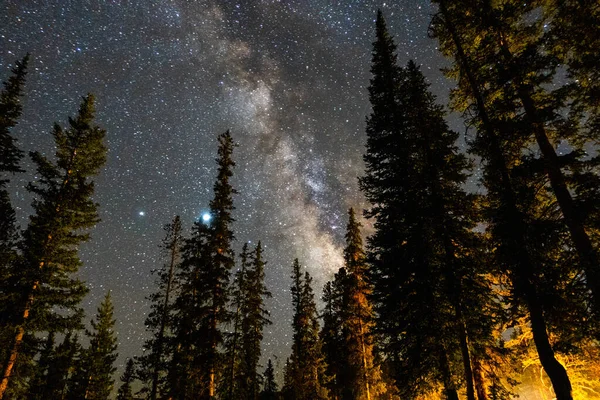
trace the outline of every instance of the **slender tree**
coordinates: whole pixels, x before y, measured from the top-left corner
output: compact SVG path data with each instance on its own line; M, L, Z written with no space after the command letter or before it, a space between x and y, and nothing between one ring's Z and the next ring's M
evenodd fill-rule
M231 225L234 221L231 214L233 210L233 196L236 192L230 183L235 164L231 156L235 145L229 131L219 136L218 163L217 178L214 187L214 197L210 204L211 219L208 223L198 222L193 227L192 237L186 241L182 255L181 276L182 282L181 293L176 302L176 330L175 349L170 376L172 396L179 399L196 398L214 398L216 394L216 378L225 371L222 354L220 350L224 342L224 328L231 318L231 313L229 309L229 285L230 271L235 263L233 251L231 247L234 237Z
M312 289L312 279L308 271L302 276L298 259L294 259L292 278L293 284L291 288L294 309L293 322L293 337L292 352L286 370L286 379L284 390L284 397L288 392L294 400L322 399L328 399L328 392L326 388L325 365L321 341L319 335L319 327L316 306Z
M269 359L264 374L263 373L264 378L263 389L260 394L260 400L278 400L278 386L275 380L274 368L271 359Z
M385 393L385 386L382 381L380 368L374 362L373 348L374 342L374 315L370 300L372 290L367 277L368 270L360 230L361 225L356 219L354 211L351 207L349 211L349 219L346 235L346 247L344 251L345 268L348 272L343 297L342 312L345 345L347 349L348 383L352 394L351 398L359 400L365 399L369 400L378 398L380 394Z
M120 378L122 383L118 391L117 396L117 400L133 400L134 398L132 390L132 383L135 378L135 367L133 359L128 359L125 370L123 374Z
M55 336L54 332L50 332L47 337L44 347L41 352L36 367L35 374L29 383L29 394L28 396L30 399L41 400L49 398L49 393L47 392L49 384L49 372L53 359Z
M15 293L10 289L14 283L14 275L18 256L17 247L19 236L19 229L16 222L16 214L10 200L9 194L5 187L9 180L6 174L10 173L23 172L19 164L22 157L22 151L16 146L16 140L11 134L11 129L17 124L22 112L21 98L26 75L29 57L27 54L12 70L12 75L8 81L3 82L3 89L0 93L0 344L0 360L5 360L8 356L15 315L10 315L10 304L17 300L13 297Z
M89 348L85 351L84 356L85 375L87 379L85 390L85 399L94 400L106 400L110 395L114 386L114 380L113 375L116 370L114 366L117 356L117 340L114 329L115 321L113 315L114 309L109 291L105 297L99 307L97 313L95 320L91 321L92 330L85 332L91 342Z
M148 382L150 395L150 399L155 400L159 397L160 388L164 382L170 356L172 352L168 345L172 335L172 310L175 293L179 286L175 275L176 267L180 260L181 250L183 243L182 229L180 217L176 216L171 223L164 227L166 234L161 245L163 256L166 261L160 269L154 271L157 276L157 291L148 298L152 302L151 311L146 320L146 327L153 335L143 346L150 351L139 358L140 368L138 372L142 381Z
M257 400L260 390L261 377L258 370L261 353L261 345L264 327L270 324L269 313L264 304L265 299L272 297L264 283L266 262L262 259L264 258L260 240L251 255L251 262L246 279L247 285L246 296L242 307L241 334L241 359L240 372L242 384L240 388L243 395L240 399Z
M80 349L77 337L74 337L71 331L68 331L62 343L57 346L53 353L47 376L47 386L46 391L47 395L46 399L65 400L67 393L67 386L75 365L75 356L79 353Z
M105 131L94 125L94 97L89 95L83 99L77 118L69 119L69 128L65 130L56 124L53 133L56 144L56 162L51 162L39 153L30 153L37 168L40 182L29 184L28 189L37 197L33 204L34 211L21 243L22 259L19 263L17 284L12 286L11 290L16 301L11 302L12 310L10 314L15 315L15 330L9 345L9 356L3 367L3 376L0 385L0 398L4 396L26 332L55 330L59 332L80 325L82 314L78 304L88 290L81 281L72 277L81 264L77 254L77 245L89 239L89 235L81 231L98 223L97 206L91 199L95 187L90 178L97 174L105 161L106 148L103 143Z
M240 396L241 385L240 378L240 340L242 320L244 317L245 308L244 303L250 289L247 277L247 272L250 267L250 252L248 248L248 243L244 243L240 257L240 269L237 270L234 277L231 296L233 313L233 332L227 335L225 344L226 352L225 356L227 361L227 371L224 376L223 388L226 392L224 395L227 399L232 400Z
M10 173L23 172L19 164L23 156L23 152L17 147L17 141L11 134L11 129L16 126L22 113L22 108L21 99L23 95L23 89L27 72L27 67L30 57L28 53L21 61L17 61L12 71L12 75L7 81L3 82L3 89L0 93L0 173L4 174L6 172ZM1 176L0 182L4 183L4 176Z

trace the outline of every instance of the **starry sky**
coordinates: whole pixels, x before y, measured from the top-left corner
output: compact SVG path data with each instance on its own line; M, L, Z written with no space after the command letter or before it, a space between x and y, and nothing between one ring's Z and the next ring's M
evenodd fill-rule
M292 259L297 258L315 278L315 291L319 297L323 285L341 265L348 207L365 208L356 178L364 173L365 118L370 112L367 90L376 10L381 7L397 45L401 65L412 58L421 66L440 102L446 99L451 86L438 69L446 63L426 34L433 8L427 0L398 0L392 1L359 0L0 0L0 79L5 81L14 62L30 52L33 58L29 68L23 117L14 132L24 150L39 150L50 156L54 153L50 132L53 122L66 123L67 116L75 114L82 96L91 91L97 98L97 123L107 130L108 162L96 182L95 200L100 204L101 223L92 231L92 240L80 249L84 265L79 272L91 290L84 302L88 321L107 290L111 290L116 312L121 367L129 356L140 355L146 334L143 322L150 308L145 298L155 289L150 271L161 265L158 245L164 234L162 227L176 215L181 215L186 233L208 208L215 176L216 136L229 128L238 146L235 150L236 169L232 184L240 193L234 197L236 253L244 243L262 241L267 262L266 282L274 297L267 302L274 322L265 331L264 356L277 358L276 363L281 369L291 347L291 299L289 291ZM34 177L30 163L25 162L28 172L13 179L13 199L24 226L32 198L22 187Z

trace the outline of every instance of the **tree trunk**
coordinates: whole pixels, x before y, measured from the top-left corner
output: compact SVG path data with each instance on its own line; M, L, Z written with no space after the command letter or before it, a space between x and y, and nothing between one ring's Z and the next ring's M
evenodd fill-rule
M444 391L447 400L460 400L457 393L456 386L452 381L451 373L449 363L446 352L444 346L440 345L440 371L442 374L442 379L444 387Z
M473 364L473 368L474 382L478 400L488 400L488 398L481 363L477 357L473 355L472 360Z
M572 389L570 381L565 368L556 359L547 334L545 318L541 306L538 301L537 294L535 288L531 283L527 282L524 288L526 295L526 299L529 310L534 342L543 368L551 380L557 400L572 400Z
M368 366L366 355L365 336L362 319L360 315L358 318L359 322L361 347L362 358L363 370L363 374L365 382L365 387L367 398L367 400L371 400L370 389L369 381Z

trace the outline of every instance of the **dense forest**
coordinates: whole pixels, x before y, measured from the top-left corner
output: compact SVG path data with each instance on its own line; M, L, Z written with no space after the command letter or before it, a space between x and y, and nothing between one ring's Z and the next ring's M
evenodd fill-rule
M237 144L228 130L217 137L217 171L207 217L194 222L190 233L183 231L181 217L175 216L165 226L146 326L149 336L138 357L129 359L121 377L115 377L118 350L111 295L108 291L88 325L81 304L89 289L76 273L82 265L77 246L89 240L98 219L94 180L106 161L105 131L96 124L93 94L87 95L66 127L55 124L51 131L56 146L53 158L32 151L29 155L37 170L26 188L34 198L27 227L20 229L10 195L11 177L23 173L23 153L12 130L20 120L30 55L17 62L0 93L0 354L2 369L0 399L99 399L350 400L402 399L495 400L516 398L600 399L600 255L598 251L600 220L600 159L597 148L600 125L600 3L592 0L491 1L435 0L438 12L432 16L429 34L450 62L444 73L455 82L447 107L438 103L417 63L399 65L394 39L381 12L377 12L368 97L372 108L366 122L365 170L358 183L369 205L365 210L348 209L343 265L323 288L316 288L300 260L290 257L289 268L293 335L290 355L281 371L262 356L264 327L272 323L265 301L272 295L264 280L267 263L260 238L235 254L234 194L245 189L232 187ZM459 133L448 128L446 109L462 115L467 129L467 151L458 151ZM478 169L480 191L468 190L466 181ZM362 240L362 216L373 225L373 233Z

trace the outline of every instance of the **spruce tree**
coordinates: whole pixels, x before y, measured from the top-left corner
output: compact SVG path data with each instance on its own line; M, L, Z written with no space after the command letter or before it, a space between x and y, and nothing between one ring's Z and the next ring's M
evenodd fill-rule
M17 141L11 134L11 129L16 126L22 113L21 97L23 96L23 89L27 72L27 67L29 60L29 53L21 61L17 61L12 71L12 75L7 81L3 82L3 89L0 93L0 173L3 175L7 172L9 173L24 172L19 163L23 156L23 152L17 146ZM4 176L0 176L0 182L4 183Z
M16 140L11 134L11 129L17 124L22 112L21 100L29 56L27 54L12 70L12 75L7 81L3 82L3 89L0 93L0 345L0 359L5 360L8 356L15 315L11 314L10 304L16 301L15 294L11 289L14 283L16 263L18 256L17 246L19 237L19 229L16 222L16 214L11 202L6 186L9 180L7 174L23 171L19 164L22 157L22 151L16 146Z
M97 204L90 200L95 188L92 178L105 163L106 149L103 143L105 131L94 125L94 100L91 94L83 99L77 118L69 119L69 128L65 129L56 124L52 133L56 144L56 161L52 162L37 152L31 153L32 160L37 166L39 181L28 185L28 190L37 196L33 203L34 212L20 244L22 257L16 270L15 284L11 286L9 296L15 299L10 314L15 316L15 329L9 345L9 357L3 365L3 377L0 386L0 399L4 395L20 352L20 348L26 332L54 330L60 332L80 325L82 313L78 304L87 291L83 283L72 276L80 267L77 246L90 238L84 230L98 224Z
M275 380L275 376L274 369L271 359L269 358L265 371L263 375L264 378L263 389L260 394L260 400L278 400L278 386Z
M250 267L250 252L248 248L248 243L244 243L240 257L240 268L236 271L232 286L231 299L233 314L233 331L226 336L225 345L225 357L227 364L227 369L222 384L224 392L223 397L227 399L232 400L239 397L242 385L243 378L240 373L241 361L241 342L240 338L245 309L245 299L248 295L249 287L247 273Z
M328 399L328 392L326 388L327 380L325 374L326 367L322 350L322 345L319 335L319 328L317 312L312 287L312 276L307 272L302 276L298 259L294 259L292 278L293 284L291 288L294 309L293 322L293 336L292 353L289 360L289 365L286 366L286 384L284 388L284 395L289 392L294 400L323 399Z
M29 383L29 391L28 398L38 400L48 399L50 394L47 391L49 384L49 370L53 361L53 357L55 336L54 332L50 332L47 337L36 366L35 374Z
M331 397L335 399L344 399L344 393L350 389L348 383L346 374L347 366L346 362L347 350L345 346L342 316L342 300L343 293L340 283L345 282L346 272L345 268L341 268L335 275L333 282L329 281L324 285L322 300L324 304L324 309L321 315L323 322L323 327L320 333L326 364L326 373L329 378L327 386Z
M123 374L120 378L122 383L118 391L117 396L117 400L133 400L132 383L135 378L135 367L133 359L128 359L125 370Z
M229 309L229 285L230 271L235 263L233 251L231 247L234 237L231 225L234 221L231 214L234 208L232 196L236 193L230 183L235 164L231 156L235 146L229 130L218 137L219 144L217 161L218 165L217 178L214 187L214 197L210 203L211 220L206 224L200 221L194 224L192 237L186 241L182 255L181 271L182 287L176 303L176 325L175 352L169 373L172 396L179 399L196 398L212 398L216 396L216 380L225 370L220 349L224 342L224 325L230 321L231 313Z
M46 391L48 399L65 400L67 393L67 385L75 366L75 355L79 352L80 348L77 337L73 337L72 331L68 331L62 343L55 348L53 353L47 376L47 384Z
M116 333L114 329L115 321L113 316L114 308L109 291L99 306L95 320L90 321L92 330L85 330L90 342L89 348L84 353L84 360L85 376L88 378L85 386L85 399L94 400L107 400L113 390L114 384L113 374L116 370L114 363L117 357L117 342Z
M348 277L345 279L343 300L341 312L347 360L347 387L351 390L351 399L368 400L377 398L386 391L385 386L381 378L381 372L379 366L375 365L373 352L374 340L374 314L370 298L372 290L368 280L368 270L360 230L361 225L356 219L354 211L351 207L349 211L349 219L346 235L346 247L344 251L345 268Z
M179 216L175 216L172 222L164 227L166 233L161 245L162 255L165 261L161 268L153 271L157 276L157 291L150 296L151 306L151 311L146 320L146 329L154 334L144 345L148 352L139 358L140 368L138 372L140 379L150 387L143 390L149 393L149 398L155 400L160 397L164 383L169 361L172 351L169 347L173 332L172 307L173 309L174 294L178 290L179 284L175 275L176 267L180 260L183 241L181 221Z
M571 129L572 123L563 123L560 110L565 102L560 93L548 93L547 88L555 75L557 64L543 49L550 47L545 44L543 22L538 18L531 18L534 5L528 3L522 7L492 6L487 0L473 3L439 1L440 11L433 24L433 33L440 41L442 51L457 60L450 73L459 79L459 85L453 96L455 108L464 111L469 110L470 120L478 129L479 135L472 150L482 157L485 167L484 182L488 191L487 212L490 232L495 248L496 264L511 279L513 308L523 303L529 315L535 344L543 367L549 376L558 399L572 399L571 384L564 368L556 359L549 335L551 311L550 298L572 301L556 292L551 296L541 293L553 287L545 282L547 276L558 276L559 263L546 264L537 242L550 240L554 230L549 228L542 232L530 228L539 226L539 218L532 218L532 211L542 203L531 205L528 195L540 189L552 195L551 202L545 205L545 214L559 211L561 227L570 234L571 243L554 247L558 253L573 247L580 262L578 268L586 272L585 282L597 301L596 279L597 257L589 237L585 230L583 214L574 212L574 202L562 169L579 158L576 152L559 159L549 137L568 140L572 146L578 144L577 134ZM531 178L523 180L516 167L522 163L523 154L535 145L540 155L533 154L529 161L530 165L537 164L548 180L540 187ZM570 273L580 274L573 268ZM473 42L473 36L481 39Z
M241 363L240 367L241 383L240 391L242 395L239 399L257 400L260 390L261 377L258 370L261 353L261 345L264 327L272 322L269 319L269 313L264 304L265 300L272 296L264 284L265 272L264 268L266 263L263 259L261 242L259 241L251 255L251 264L247 272L245 296L242 307L241 334Z
M484 348L492 343L493 320L489 311L492 288L483 275L488 272L475 262L479 239L473 230L477 224L474 197L465 193L463 189L469 164L455 146L458 134L448 129L442 107L438 105L418 67L411 60L405 69L397 67L394 44L380 12L377 19L377 39L374 45L370 98L373 110L367 121L366 175L358 182L372 206L364 214L374 220L375 233L368 240L369 274L373 284L372 299L377 312L377 330L383 337L383 351L399 390L406 396L414 396L430 390L436 385L443 385L446 398L457 399L461 381L466 383L467 399L474 400L475 393L471 357L476 345ZM462 359L462 380L457 374L456 359Z

